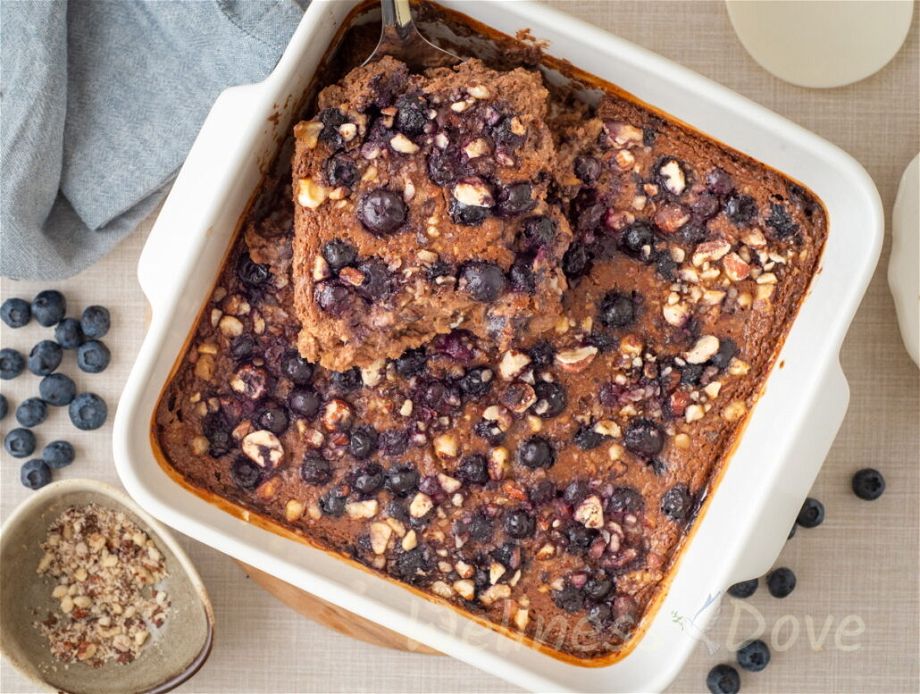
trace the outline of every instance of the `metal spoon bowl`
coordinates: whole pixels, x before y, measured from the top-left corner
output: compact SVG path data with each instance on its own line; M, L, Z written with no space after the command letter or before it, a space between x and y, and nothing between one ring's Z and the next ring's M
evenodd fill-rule
M432 67L450 66L462 62L461 58L449 52L436 47L422 36L413 20L409 0L381 0L382 21L381 36L375 49L363 65L374 62L386 55L391 56L403 62L413 71L417 71Z

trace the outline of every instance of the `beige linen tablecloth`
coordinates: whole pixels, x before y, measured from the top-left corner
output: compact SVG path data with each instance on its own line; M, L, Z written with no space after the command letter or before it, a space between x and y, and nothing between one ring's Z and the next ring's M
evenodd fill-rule
M777 562L795 569L799 587L783 601L771 598L763 587L748 603L764 618L768 639L778 623L772 662L762 674L743 673L743 691L901 692L918 690L918 508L920 490L918 373L901 345L885 277L889 244L887 240L878 270L846 340L841 358L852 392L849 413L812 493L827 506L827 521L817 529L798 531ZM864 165L878 186L888 216L901 172L918 151L918 13L908 40L894 60L879 73L853 86L825 91L807 90L779 82L756 65L737 41L722 2L553 2L552 4L690 67L786 116L844 148ZM395 652L358 643L302 618L251 584L231 559L183 537L215 601L217 628L214 652L199 674L179 690L187 692L400 691L515 691L512 686L452 659ZM137 259L148 229L148 224L97 266L58 287L66 293L74 314L93 302L110 306L115 327L106 340L114 353L112 365L101 375L78 374L79 387L101 393L113 408L144 334L145 303L135 277ZM111 421L100 431L75 433L64 412L57 412L37 430L40 445L64 436L78 446L78 461L56 477L92 477L117 484L110 453ZM704 676L712 665L733 660L728 643L735 609L729 600L711 634L717 648L713 654L703 643L671 689L676 692L705 691ZM851 473L864 466L878 467L886 476L889 491L875 503L861 502L848 490ZM0 475L3 518L30 493L18 484L18 462L3 453ZM34 325L19 331L4 330L2 343L26 351L44 331ZM1 386L14 403L35 393L38 379L28 374ZM0 668L0 692L26 692L34 689L4 662ZM2 280L2 295L30 297L45 286ZM741 612L735 637L748 636L758 621L750 612ZM77 376L72 354L66 355L64 371ZM4 433L13 427L11 415L0 427ZM811 646L810 633L818 641L827 628L822 645Z

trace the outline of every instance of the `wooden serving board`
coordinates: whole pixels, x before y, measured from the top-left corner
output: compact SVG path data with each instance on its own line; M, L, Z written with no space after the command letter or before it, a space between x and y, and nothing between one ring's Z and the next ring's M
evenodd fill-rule
M429 655L441 655L437 651L315 596L279 579L242 562L237 562L242 568L251 580L279 600L304 616L347 636L379 646Z

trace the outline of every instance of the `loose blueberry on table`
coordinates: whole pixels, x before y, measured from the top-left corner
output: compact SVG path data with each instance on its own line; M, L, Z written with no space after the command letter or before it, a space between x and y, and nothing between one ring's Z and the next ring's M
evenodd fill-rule
M31 309L29 303L22 299L18 298L11 298L4 301L0 308L0 317L10 328L20 328L28 324L31 319Z
M759 583L758 579L755 578L734 584L727 589L727 592L730 596L738 598L747 598L752 596L757 590Z
M23 464L20 471L20 479L23 486L33 490L39 489L51 482L51 471L46 462L40 459L32 459Z
M740 691L740 675L734 667L726 664L719 664L712 668L707 676L706 683L711 694L738 694Z
M21 426L29 428L37 426L46 420L48 412L46 403L41 398L28 398L20 403L16 410L16 419Z
M36 445L36 440L33 432L28 429L22 428L17 428L8 432L4 439L4 446L8 453L14 457L19 458L27 457L34 452Z
M69 465L75 460L75 450L72 444L66 441L58 440L50 443L43 449L42 458L49 467L53 469L59 469Z
M770 661L771 655L769 648L764 641L759 639L746 642L737 652L737 662L742 669L753 672L757 672L766 668Z
M51 405L59 407L68 405L74 398L76 394L76 386L73 380L64 374L60 373L53 373L44 377L39 384L39 394L44 401Z
M860 498L866 500L873 500L877 499L884 493L886 484L883 476L879 471L871 468L865 468L855 473L852 479L852 488L855 494Z
M80 320L80 325L82 333L85 337L92 339L97 339L106 335L110 328L111 323L109 311L105 307L94 305L88 307L84 310Z
M55 326L54 334L55 340L63 349L76 349L82 344L84 337L80 321L73 318L65 318Z
M805 500L795 522L800 526L806 528L813 528L818 526L824 521L825 513L825 509L823 504L818 500L810 497Z
M31 313L38 323L44 327L50 327L55 325L64 318L66 311L66 301L64 295L56 290L46 290L39 293L33 300L31 306Z
M784 598L791 594L796 586L796 577L792 570L786 567L782 567L774 570L767 574L766 581L770 594L776 598Z
M51 340L42 340L35 345L30 352L28 359L28 368L34 374L40 376L45 376L55 371L61 363L63 356L63 352L59 344Z
M93 430L99 428L105 423L107 416L107 407L102 398L93 393L81 393L72 400L67 408L71 421L80 430Z
M0 379L7 380L13 379L20 375L25 368L26 364L26 360L21 353L11 348L0 349Z

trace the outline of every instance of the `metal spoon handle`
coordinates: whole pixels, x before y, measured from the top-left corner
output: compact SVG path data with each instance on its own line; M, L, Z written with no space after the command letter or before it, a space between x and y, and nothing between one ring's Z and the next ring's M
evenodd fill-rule
M383 32L392 31L404 39L415 31L409 0L381 0L381 4Z

